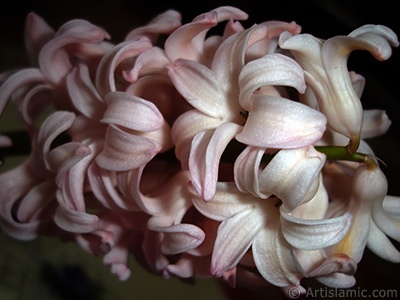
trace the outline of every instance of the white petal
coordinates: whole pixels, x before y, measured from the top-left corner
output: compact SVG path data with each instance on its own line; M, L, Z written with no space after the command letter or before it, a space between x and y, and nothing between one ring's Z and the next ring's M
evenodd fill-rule
M370 250L380 257L391 262L396 263L400 263L400 253L385 234L379 229L375 222L371 221L370 226L370 231L368 237L367 245Z
M206 201L211 201L214 196L218 179L218 172L221 156L228 144L241 129L241 126L234 123L224 123L213 132L208 131L197 134L193 139L189 158L189 167L192 177L192 183L200 196Z
M244 194L237 190L235 184L232 182L219 182L217 186L217 191L213 200L209 202L204 201L196 195L194 191L192 191L193 196L192 198L194 206L204 215L213 220L222 221L235 215L245 210L249 210L254 208L254 202L255 198L248 194Z
M255 215L252 210L245 210L222 222L218 229L218 234L215 242L211 265L211 271L213 275L220 277L227 271L235 267L242 257L251 246L254 237L263 225L262 217Z
M294 247L304 250L315 250L327 247L337 243L345 236L351 224L352 217L350 213L347 213L341 217L319 220L302 219L296 218L287 213L284 209L281 208L281 216L282 232L286 240Z
M277 85L294 87L301 93L305 93L306 86L304 78L304 71L296 61L288 57L281 54L269 54L246 64L241 71L239 78L240 94L239 99L241 106L247 111L252 111L251 99L251 95L259 88L266 85L277 86Z
M265 279L274 285L281 287L292 285L299 285L301 278L305 275L298 260L297 259L294 250L286 241L283 237L278 226L268 226L257 234L254 240L252 248L255 263L258 270Z
M312 146L302 148L286 150L280 150L269 163L262 172L259 178L261 193L267 193L274 194L282 200L284 206L290 211L297 207L302 202L312 186L323 166L325 162L326 156L318 151Z
M325 116L319 112L303 104L283 98L263 95L252 95L253 106L253 110L249 112L249 116L242 132L236 136L237 140L243 143L254 146L264 148L295 148L304 147L313 144L321 138L325 130L326 122Z
M103 117L102 122L110 124L113 124L125 127L129 129L140 131L154 131L162 127L164 122L163 117L156 106L151 102L133 95L123 92L113 92L106 95L105 99L108 105Z
M225 95L212 71L203 65L193 61L179 59L174 62L173 65L168 66L169 71L168 73L175 86L181 95L194 107L200 111L210 116L217 118L223 118L229 109Z

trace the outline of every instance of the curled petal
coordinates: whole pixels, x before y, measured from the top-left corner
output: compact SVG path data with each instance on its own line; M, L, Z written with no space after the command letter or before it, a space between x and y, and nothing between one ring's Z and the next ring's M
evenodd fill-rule
M300 264L295 255L294 250L285 240L280 230L274 226L267 227L259 232L255 237L252 248L254 259L257 269L266 280L276 286L283 287L291 285L295 285L298 286L301 278L305 276L304 272Z
M268 198L271 194L261 194L259 187L259 172L260 164L265 152L265 149L251 146L247 146L240 154L235 161L234 168L234 179L237 187L240 191L244 193L248 192L257 197L264 198Z
M399 211L400 203L400 198L391 196L386 196L382 202L378 200L374 201L373 206L372 215L377 226L384 232L389 236L397 241L400 241L400 234L398 229L400 222L400 215Z
M215 242L211 265L211 273L215 276L220 277L227 271L235 267L240 260L250 247L253 241L254 237L260 230L264 224L261 214L257 217L252 212L252 210L245 210L222 222L218 229L218 234Z
M371 52L377 60L386 60L391 56L392 52L391 46L395 47L399 47L399 42L395 33L389 28L385 26L381 25L375 25L367 24L355 30L348 35L349 37L353 38L358 41L358 45L356 46L356 41L354 43L347 46L353 51L355 47Z
M308 274L312 277L330 275L336 273L342 273L348 275L352 275L356 272L357 266L356 262L345 254L336 254L331 256L327 259L319 266Z
M236 136L237 140L243 143L254 146L264 148L277 148L286 149L304 147L312 144L321 139L326 127L326 119L323 114L305 105L284 98L261 95L252 95L253 110L249 112L249 116L242 132Z
M231 36L224 41L218 48L216 52L212 63L211 70L213 71L222 87L225 91L229 91L233 94L238 93L237 84L240 72L245 64L245 57L246 51L252 45L266 37L268 33L267 25L256 25L255 26Z
M191 105L200 111L212 117L219 118L223 118L226 112L230 110L226 101L225 95L212 71L205 66L196 62L187 60L177 59L172 65L168 66L168 73L172 81L179 92Z
M96 159L97 163L103 168L112 171L125 171L139 168L148 162L160 151L161 147L158 143L150 139L125 132L114 125L110 125L107 130L105 144L103 150Z
M361 134L361 138L366 139L376 137L385 134L388 130L391 124L391 121L387 115L385 111L379 110L364 110L363 120L363 124Z
M51 168L47 161L47 156L50 151L51 144L57 136L71 127L75 119L75 114L71 112L63 111L57 111L50 115L43 123L36 138L33 141L33 150L31 154L35 156L35 160L32 160L33 168L41 171L44 175L49 173L49 171Z
M87 173L91 188L93 192L96 197L105 207L109 208L113 211L120 211L124 212L129 211L138 211L139 209L135 202L121 194L115 189L115 185L111 177L110 171L102 169L98 166L96 162L93 162L90 166Z
M86 65L80 64L72 70L67 76L66 81L68 91L72 102L76 109L81 113L87 117L96 120L100 120L103 115L105 110L105 106L92 81L89 73L89 69Z
M157 69L160 73L170 62L169 58L166 56L165 51L160 48L156 47L152 47L139 54L132 69L129 71L124 71L123 74L124 79L129 82L135 82L139 79L139 74L141 75L156 71Z
M172 138L173 142L176 146L175 151L177 157L181 162L184 169L188 169L188 162L191 145L194 136L200 132L217 128L217 127L223 122L219 119L212 118L205 114L196 110L191 110L181 115L173 124L172 131Z
M321 220L308 220L295 218L286 212L281 208L281 214L282 232L286 240L294 247L305 250L315 250L324 248L332 245L342 240L350 227L352 218L349 212L341 217Z
M291 211L301 204L314 182L317 178L325 162L326 156L318 151L312 146L289 150L283 150L279 151L264 169L261 174L259 179L260 185L260 192L273 194L280 198L287 210Z
M395 263L400 263L400 253L393 244L390 240L373 221L370 224L370 225L367 243L368 248L377 255L386 260Z
M141 53L147 49L151 48L152 45L148 38L142 37L141 39L132 41L128 41L120 43L107 53L102 59L98 67L96 74L96 79L95 84L99 94L103 97L110 92L116 91L118 89L116 87L115 72L118 66L121 62L130 58L135 58Z
M241 105L245 110L250 111L252 110L252 106L250 102L252 94L260 87L268 85L278 85L294 87L301 93L305 93L306 86L304 78L304 71L296 61L284 55L275 53L263 56L263 57L250 62L245 65L242 70L239 77L240 94L239 99Z
M108 35L104 30L84 20L80 20L76 19L66 23L58 30L54 38L44 45L39 54L39 65L41 70L48 80L57 85L68 73L73 68L68 54L64 47L72 44L87 43L99 43L105 39Z
M164 123L163 117L156 106L151 102L133 95L123 92L112 92L106 95L105 99L108 105L103 117L102 122L121 126L138 131L154 131L160 129Z
M197 61L202 61L202 54L205 37L209 29L215 26L220 22L232 19L237 19L242 20L247 19L248 15L239 9L232 7L222 7L198 16L191 22L180 27L170 35L165 44L165 49L169 58L173 61L179 58L187 59Z
M204 241L205 237L205 233L198 227L194 225L190 224L179 224L165 227L154 227L149 228L149 229L164 233L164 238L161 247L161 251L166 255L172 255L180 253L184 253L196 248Z
M209 202L205 202L198 196L194 190L191 191L192 195L193 195L192 200L194 205L202 214L211 219L218 221L222 221L246 210L250 210L254 208L254 197L248 194L244 194L237 190L233 182L219 182L217 185L217 191L213 200Z
M83 211L79 211L75 209L70 208L65 201L63 196L60 190L57 193L57 199L60 205L57 209L54 218L55 223L61 228L66 231L76 233L87 233L91 232L97 228L99 223L99 219L96 215L87 213Z
M189 169L192 175L192 183L199 195L206 201L211 201L215 194L218 178L218 171L220 159L223 152L228 144L241 129L242 127L234 123L224 123L213 132L209 131L205 131L201 132L195 136L192 142L191 150L189 158Z
M137 28L133 30L126 36L125 40L137 40L144 36L150 39L154 44L159 34L169 34L181 26L181 14L174 10L167 10L167 11L157 16L157 17L150 21L148 25Z
M25 45L32 65L38 65L38 55L42 47L49 41L54 38L55 33L54 29L49 26L45 21L45 20L36 14L32 12L27 15L25 26Z
M55 180L56 184L61 187L63 175L76 164L84 158L92 154L92 151L89 146L78 142L71 142L59 146L49 152L49 153L46 157L46 162L48 166L51 171L57 174Z
M45 77L39 69L25 69L15 73L8 78L0 87L0 115L1 115L8 101L13 94L19 89L27 85L33 84L42 83L47 81Z

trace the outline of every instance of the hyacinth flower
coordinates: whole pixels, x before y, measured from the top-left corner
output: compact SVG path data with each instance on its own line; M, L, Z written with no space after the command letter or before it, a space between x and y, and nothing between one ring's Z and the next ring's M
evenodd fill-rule
M351 139L348 145L350 152L357 151L360 140L360 133L363 121L363 111L361 102L353 87L347 67L347 61L351 52L355 50L367 50L377 59L381 61L389 58L392 53L391 46L397 47L399 43L396 34L390 29L381 25L365 25L353 31L347 36L338 36L324 41L307 34L293 36L288 32L280 36L279 44L281 48L290 50L305 71L306 81L316 96L319 108L327 118L329 128Z
M39 16L30 13L27 18L26 46L33 67L0 75L0 112L11 98L32 141L28 159L12 170L0 174L0 222L2 230L16 239L31 240L44 235L58 236L74 242L87 252L103 256L103 261L120 280L128 280L131 274L128 261L132 254L153 272L166 278L217 277L234 286L256 287L278 286L289 296L290 287L304 293L302 278L311 277L330 287L348 288L355 284L355 273L366 246L385 260L400 262L400 254L389 238L399 241L399 197L387 195L387 182L373 151L364 140L384 134L392 123L383 110L363 110L360 99L366 81L361 75L347 70L347 58L353 49L366 49L381 61L390 57L392 46L398 46L396 35L388 27L367 25L356 30L346 37L334 37L325 41L301 32L301 27L293 22L268 21L245 28L240 21L249 19L246 13L235 7L220 7L196 17L186 24L181 24L181 15L172 9L161 14L142 27L131 30L122 42L114 44L105 30L84 20L72 20L55 31ZM10 146L13 139L4 134L0 139L0 147ZM221 34L211 34L209 30L226 21Z
M238 141L253 146L278 149L303 147L312 144L322 137L325 127L325 117L317 111L299 103L278 96L260 94L252 97L252 93L263 86L282 85L291 86L304 92L304 84L302 71L296 63L286 56L272 53L264 56L245 65L245 53L246 49L268 37L269 29L268 25L259 25L245 31L235 34L223 42L216 52L211 70L191 60L179 60L169 67L169 73L171 78L178 90L196 109L183 114L174 125L173 130L174 141L177 146L177 156L183 161L187 160L192 176L192 181L197 191L206 202L212 200L218 176L218 168L219 160L224 150L231 140L236 137ZM244 107L251 109L247 121L240 115L245 111ZM260 119L257 112L269 111L269 117ZM287 113L285 123L278 123L273 120L281 119L283 112ZM198 82L198 88L194 89L190 88L192 81ZM302 125L304 133L293 129ZM244 92L242 96L240 94L242 85ZM262 74L261 69L268 70ZM282 31L287 26L282 25ZM293 125L292 130L289 124ZM244 120L246 124L242 126Z

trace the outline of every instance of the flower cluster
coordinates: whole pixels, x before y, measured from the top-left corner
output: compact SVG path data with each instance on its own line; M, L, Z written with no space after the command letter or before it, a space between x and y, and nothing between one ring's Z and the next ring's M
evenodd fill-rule
M245 29L240 21L248 19L247 13L233 7L221 7L196 17L192 22L182 25L180 13L170 10L158 16L145 26L132 30L120 44L113 44L105 30L84 20L73 20L55 30L33 12L27 16L25 40L32 67L7 73L0 88L0 114L11 98L31 139L31 153L24 163L0 175L0 222L2 230L16 239L31 240L41 235L54 236L75 242L88 252L104 256L104 262L122 281L129 278L128 258L131 253L145 262L150 270L165 277L218 277L233 285L256 287L273 284L286 291L293 286L301 289L300 280L305 277L313 277L326 285L344 288L355 284L354 274L366 246L384 259L400 263L400 255L387 236L400 242L400 198L387 195L387 181L365 139L385 134L391 123L383 110L363 110L360 99L365 79L347 68L347 60L352 50L367 50L379 61L391 57L391 47L399 44L394 32L382 25L366 25L345 36L338 36L325 40L301 32L301 27L293 22L268 21ZM4 135L0 137L0 147L10 146L11 140ZM221 23L221 34L209 35L209 30Z

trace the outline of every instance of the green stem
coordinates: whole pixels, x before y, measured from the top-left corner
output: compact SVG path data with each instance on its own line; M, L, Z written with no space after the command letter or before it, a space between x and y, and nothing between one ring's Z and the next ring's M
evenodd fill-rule
M373 168L377 167L375 162L369 155L357 152L352 153L350 152L348 147L334 146L315 146L315 149L320 152L325 154L327 156L327 160L336 161L348 161L362 163L366 164L368 168Z

